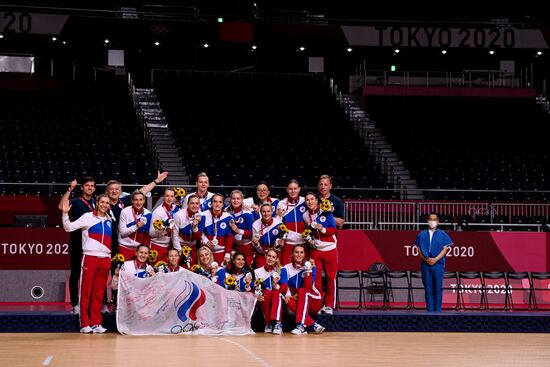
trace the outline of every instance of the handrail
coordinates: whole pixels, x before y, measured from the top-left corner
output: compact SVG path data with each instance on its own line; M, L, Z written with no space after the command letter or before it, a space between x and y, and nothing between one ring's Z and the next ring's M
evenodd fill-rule
M504 231L504 227L533 227L537 229L537 232L541 232L543 225L541 224L528 224L506 223L468 223L467 226L480 227L500 227L500 231ZM396 225L405 226L414 226L417 230L424 226L428 226L427 222L378 222L375 227L380 230L380 226L392 226ZM452 230L462 229L463 224L454 222L455 223L445 223L441 222L437 224L440 227L448 227L452 226ZM369 224L372 228L372 222L366 222L362 223L358 222L351 222L354 224Z
M326 80L326 76L323 74L309 73L292 73L288 72L284 73L280 72L242 71L237 71L223 70L219 71L209 70L174 69L163 68L152 68L150 74L150 79L151 85L155 86L155 74L160 73L166 76L169 74L175 74L177 78L181 75L220 75L234 77L235 75L240 76L245 76L254 79L254 77L272 77L277 80L300 80L304 79L313 80Z
M400 188L390 188L380 187L376 188L370 187L333 187L332 190L338 197L338 192L378 192L382 191L391 192L398 192L421 191L427 193L519 193L527 193L550 194L550 190L509 190L473 189L436 189L420 188L416 189ZM68 182L0 182L0 187L5 186L65 186L69 184ZM464 204L469 203L473 204L488 203L494 203L495 206L500 203L494 201L484 200L475 201L469 200L449 200L427 199L422 201L424 203L454 203L459 202ZM254 185L211 185L210 188L219 188L223 190L231 188L253 189ZM382 202L380 200L370 199L361 200L355 199L348 199L347 202L373 202L371 201ZM499 204L511 205L526 205L530 204L537 205L541 205L536 203L513 203L503 202ZM301 187L303 192L310 190L316 190L317 186L309 186L305 185ZM271 189L286 189L286 186L272 185ZM194 188L194 185L190 184L188 185L180 185L185 188ZM382 200L389 203L392 202L399 202L402 200ZM146 184L135 184L134 186L139 187ZM159 185L159 187L169 187L165 185ZM99 183L96 183L96 186L103 186Z
M403 87L416 86L439 87L486 87L491 88L510 87L514 88L521 87L529 87L533 84L529 82L529 78L509 72L498 70L473 70L451 71L403 71L371 70L361 67L356 69L355 83L360 82L361 85L405 86Z

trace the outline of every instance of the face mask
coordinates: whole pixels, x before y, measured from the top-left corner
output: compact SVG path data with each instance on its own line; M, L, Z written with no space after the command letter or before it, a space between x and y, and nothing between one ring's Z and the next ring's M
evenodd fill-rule
M435 221L428 221L429 228L431 229L435 229L437 226L437 222Z

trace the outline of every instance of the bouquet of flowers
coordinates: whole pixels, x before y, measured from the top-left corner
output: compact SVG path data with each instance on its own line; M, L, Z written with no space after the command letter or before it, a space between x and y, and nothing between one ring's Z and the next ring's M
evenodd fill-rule
M227 289L230 290L235 290L236 284L236 278L232 276L229 276L225 278L225 284Z
M168 267L166 262L163 261L159 261L155 263L154 268L157 273L160 272L168 273Z
M208 277L209 274L204 270L203 270L201 266L197 264L196 264L191 267L191 271L199 275L201 275L207 277Z
M112 262L116 264L123 264L125 262L125 258L123 254L118 253L112 258Z
M182 249L182 255L184 259L184 261L187 265L188 269L190 267L191 255L191 251L192 251L190 246L184 246Z
M152 250L149 252L148 259L148 263L153 263L153 264L157 262L158 256L158 251L156 250Z
M303 237L313 249L316 249L317 247L313 238L311 235L312 234L312 230L308 228L307 228L301 233L302 239Z
M164 221L163 221L160 219L155 219L153 222L153 226L155 230L160 231L162 231L168 228L172 229L174 225L174 223L173 219L168 219Z
M160 231L164 230L166 228L164 223L165 222L160 219L155 219L153 222L153 226L155 230Z
M176 199L175 203L177 206L181 208L183 206L186 193L185 189L181 187L174 187L175 201Z
M288 235L289 231L285 224L281 224L278 226L279 234L279 238L281 238L285 241Z
M322 212L333 212L334 210L334 208L332 204L328 199L323 199L320 204L320 208Z
M263 296L263 281L265 281L261 278L257 278L254 282L255 291L255 295L258 296Z

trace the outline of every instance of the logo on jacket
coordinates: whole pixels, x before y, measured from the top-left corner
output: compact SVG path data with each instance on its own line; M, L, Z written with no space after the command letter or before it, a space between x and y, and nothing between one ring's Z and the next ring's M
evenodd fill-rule
M227 226L227 224L225 223L221 223L220 226L221 229L225 229Z
M203 290L199 288L196 284L186 281L183 290L176 298L174 302L174 306L177 311L177 315L179 319L183 322L190 320L196 320L197 316L196 315L197 310L204 304L206 299L206 295Z

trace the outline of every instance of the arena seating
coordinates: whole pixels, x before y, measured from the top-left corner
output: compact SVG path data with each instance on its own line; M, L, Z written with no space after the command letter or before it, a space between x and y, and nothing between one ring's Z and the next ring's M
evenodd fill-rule
M231 186L253 185L263 178L275 186L284 186L289 179L296 178L302 186L316 187L318 175L325 173L333 175L335 187L391 188L367 149L348 121L331 94L327 82L319 78L287 75L278 78L265 74L188 73L179 76L169 75L162 79L155 78L155 86L168 122L177 138L180 152L184 162L188 163L188 172L193 176L204 170L211 176L211 184ZM392 190L367 193L338 191L339 196L357 198L391 198L397 196ZM274 192L275 196L282 196L283 192Z
M0 91L0 98L4 101L0 105L0 144L3 156L0 162L0 182L67 183L86 174L92 175L98 183L103 183L111 179L118 179L127 184L147 183L156 168L152 165L139 123L137 122L127 87L122 79L91 85L68 85L52 90L30 91ZM49 188L45 186L0 185L1 194L56 194L65 188Z
M546 141L550 128L548 117L533 100L525 98L495 98L370 96L365 99L365 109L376 122L418 182L420 189L494 190L490 192L462 191L426 194L433 199L511 201L545 201L549 199L547 194L531 192L550 189L546 169L550 162L550 154Z

